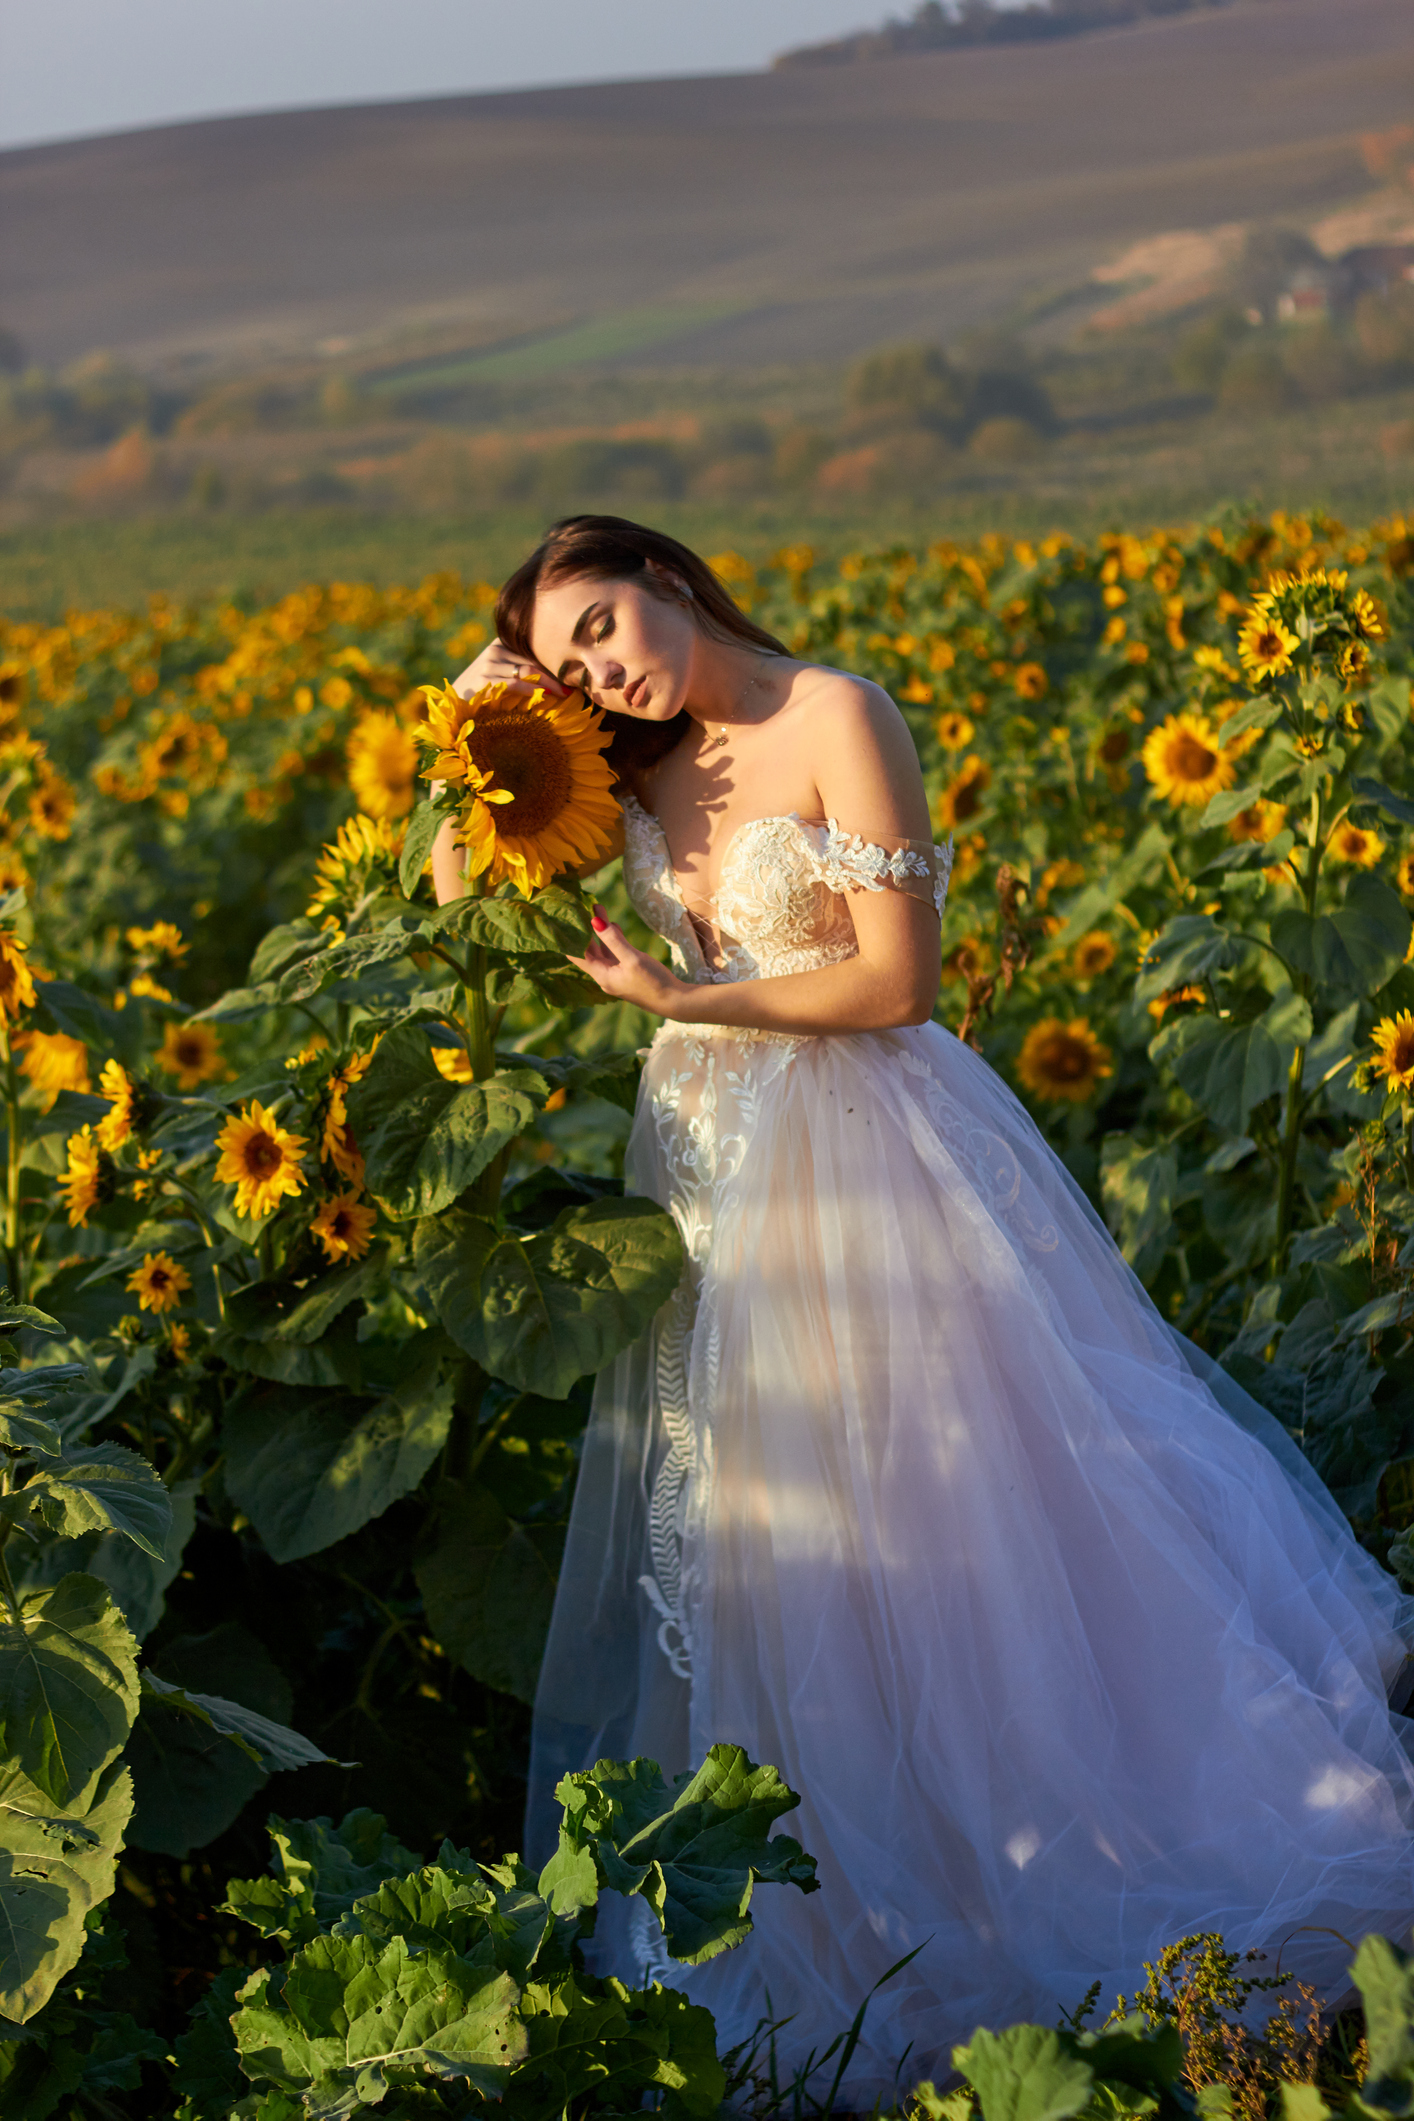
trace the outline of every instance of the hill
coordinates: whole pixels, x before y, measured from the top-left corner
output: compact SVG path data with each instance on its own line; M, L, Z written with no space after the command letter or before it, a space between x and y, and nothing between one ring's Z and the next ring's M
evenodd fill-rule
M896 63L494 95L213 121L9 152L0 157L0 273L5 323L47 367L105 346L137 365L188 373L346 350L360 363L453 359L468 373L670 364L741 368L847 358L872 345L907 337L948 338L1084 282L1103 258L1166 229L1319 215L1367 189L1357 138L1414 114L1414 27L1407 0L1241 0L1061 43L929 53Z

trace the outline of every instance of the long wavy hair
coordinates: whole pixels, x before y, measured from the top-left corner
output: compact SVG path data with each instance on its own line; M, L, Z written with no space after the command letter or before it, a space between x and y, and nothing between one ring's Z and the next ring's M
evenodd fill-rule
M536 594L567 580L638 581L647 592L671 603L679 592L648 566L650 560L679 578L692 592L691 610L698 628L712 639L788 654L784 644L740 609L704 561L674 537L616 516L583 514L558 520L502 587L495 610L496 635L516 656L534 662L530 631ZM608 709L603 718L613 735L606 756L619 778L645 770L674 747L686 731L691 719L685 710L666 723L649 722Z

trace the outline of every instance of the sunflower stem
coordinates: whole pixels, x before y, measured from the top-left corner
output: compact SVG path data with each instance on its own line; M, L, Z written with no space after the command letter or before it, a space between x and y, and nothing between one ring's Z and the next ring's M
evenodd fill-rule
M1274 1275L1284 1271L1290 1242L1297 1162L1301 1143L1305 1105L1301 1093L1307 1044L1296 1045L1289 1068L1284 1121L1279 1155L1276 1229L1272 1262ZM1308 857L1302 890L1307 916L1313 919L1323 847L1322 830L1325 805L1324 790L1314 792L1308 834ZM1296 992L1309 1000L1311 982L1307 974L1296 974L1292 981Z

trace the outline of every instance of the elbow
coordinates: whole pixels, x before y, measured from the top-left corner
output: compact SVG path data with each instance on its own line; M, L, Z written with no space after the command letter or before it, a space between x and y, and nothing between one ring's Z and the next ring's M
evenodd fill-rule
M902 986L888 998L885 1012L881 1013L879 1029L919 1027L931 1019L938 992L938 980L935 974L925 980L919 979Z

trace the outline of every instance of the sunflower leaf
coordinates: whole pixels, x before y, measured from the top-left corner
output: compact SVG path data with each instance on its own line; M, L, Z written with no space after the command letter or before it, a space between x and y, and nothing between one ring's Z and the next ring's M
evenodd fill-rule
M113 1443L98 1443L46 1469L0 1503L0 1515L11 1518L33 1513L50 1531L74 1538L91 1531L123 1533L149 1555L160 1560L171 1518L171 1497L156 1470L139 1454Z
M468 944L497 950L515 956L526 952L553 953L560 958L570 953L581 954L591 933L587 917L570 894L550 888L530 900L503 898L462 898L441 909L437 926Z
M7 1614L0 1618L0 1723L4 1736L5 1776L17 1771L35 1785L46 1801L63 1807L82 1802L126 1741L139 1705L134 1641L104 1583L89 1575L74 1572L53 1586L22 1598L19 1625Z
M432 800L424 799L417 804L409 818L399 861L399 881L404 895L410 899L420 879L446 815Z
M484 1083L460 1084L447 1081L436 1068L425 1030L405 1025L388 1033L380 1042L365 1076L348 1092L348 1115L365 1157L368 1187L393 1217L432 1216L447 1208L508 1143L529 1126L546 1098L544 1080L529 1067L500 1073Z
M1290 907L1274 915L1270 927L1272 945L1295 972L1308 975L1323 989L1335 987L1366 996L1379 990L1404 961L1412 928L1409 914L1389 886L1373 875L1359 872L1349 884L1344 905L1333 913L1314 916Z
M671 1218L651 1201L610 1197L564 1210L549 1228L527 1239L501 1234L485 1219L460 1208L420 1222L414 1240L414 1261L448 1334L493 1376L553 1399L565 1396L578 1377L598 1370L637 1335L673 1290L682 1270L682 1244Z

